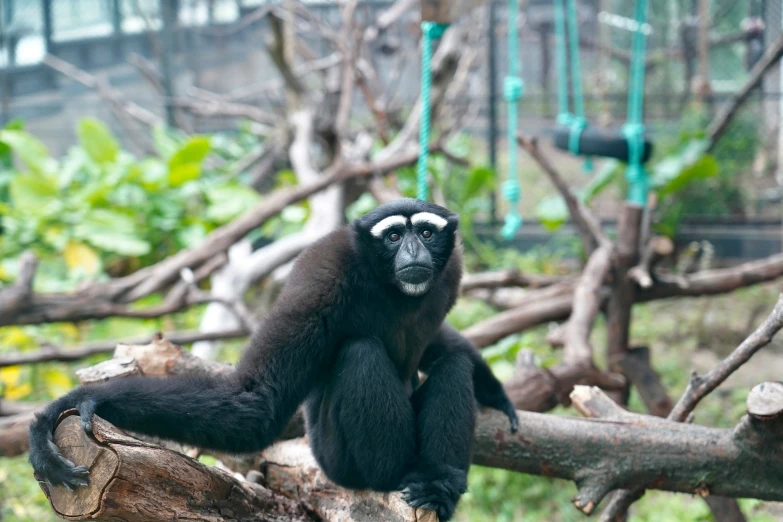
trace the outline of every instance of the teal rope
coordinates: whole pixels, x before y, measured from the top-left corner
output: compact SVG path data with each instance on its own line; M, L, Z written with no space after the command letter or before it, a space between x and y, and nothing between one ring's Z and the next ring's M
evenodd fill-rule
M568 24L568 39L571 64L571 79L574 102L574 112L576 117L584 120L585 116L581 74L580 55L578 37L578 29L576 3L575 0L568 0L568 14L567 18Z
M569 152L574 155L580 155L579 143L582 133L587 126L585 114L578 34L578 24L576 4L576 0L568 0L566 15L563 0L554 0L556 44L556 56L558 72L558 96L559 114L557 120L559 124L569 127L569 137L568 144ZM574 113L569 112L568 93L568 79L570 75L574 102ZM582 168L586 172L593 172L592 158L586 157ZM569 75L568 66L568 57L566 51L566 40L569 48L571 70ZM566 19L568 23L568 33L566 33Z
M518 127L518 111L519 101L524 91L524 84L520 75L521 69L518 46L518 19L519 13L518 0L509 0L508 7L508 74L504 81L504 97L507 103L508 135L508 158L507 175L502 187L503 196L510 205L501 232L502 236L507 239L512 239L523 222L518 210L521 193L521 186L518 180L517 159L518 148L516 144L516 139Z
M422 42L421 73L421 85L420 89L421 109L419 140L419 154L417 168L417 198L421 200L428 200L428 164L430 133L432 72L431 65L433 41L442 37L448 25L424 20L421 25L423 37Z
M649 186L647 173L641 161L643 153L645 128L643 122L646 40L646 35L643 31L643 26L646 22L647 8L647 0L637 0L635 7L635 19L638 24L638 30L633 34L631 68L630 73L631 79L628 102L628 113L627 122L623 129L629 149L629 160L626 172L626 178L629 183L628 201L642 206L646 205Z
M558 73L558 104L559 114L557 120L559 124L566 125L570 124L571 116L569 112L568 93L568 71L566 45L565 18L564 11L563 0L554 0L554 20L556 39L556 62Z

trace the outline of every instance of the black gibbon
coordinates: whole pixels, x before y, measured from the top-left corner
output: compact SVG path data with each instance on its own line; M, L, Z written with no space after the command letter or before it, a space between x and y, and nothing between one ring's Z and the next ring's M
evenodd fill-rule
M401 490L409 505L435 510L442 521L449 520L466 486L477 403L503 411L510 419L512 431L517 429L517 415L505 392L474 346L443 320L458 296L461 276L461 248L457 236L458 216L438 205L411 199L402 199L381 206L352 223L322 238L299 256L278 300L252 339L234 374L227 377L131 377L75 389L47 406L30 428L30 461L38 479L72 488L87 485L88 469L66 460L53 442L53 430L60 412L77 407L85 430L91 431L93 413L122 428L204 448L239 453L258 451L273 443L299 406L303 404L308 435L314 455L328 478L343 487L384 491ZM417 372L427 375L420 385Z

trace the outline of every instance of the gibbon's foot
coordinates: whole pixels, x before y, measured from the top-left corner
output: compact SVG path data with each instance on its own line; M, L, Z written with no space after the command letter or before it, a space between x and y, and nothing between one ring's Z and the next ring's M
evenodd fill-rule
M89 483L89 471L87 467L77 465L63 456L60 450L52 439L52 435L48 434L42 449L31 453L30 461L35 473L36 478L52 485L62 485L71 491L76 487L87 487ZM77 404L77 409L80 415L82 427L87 433L92 434L92 420L96 407L96 402L92 399L88 399Z
M84 466L77 466L63 456L58 447L50 440L46 442L47 447L46 451L37 453L35 459L31 459L31 463L35 471L36 478L52 485L62 485L71 491L76 487L87 487L89 483L88 477L89 473L88 468Z
M467 489L467 475L465 471L452 466L444 465L428 466L420 465L416 471L410 473L404 477L401 484L403 499L411 506L436 511L440 522L445 522L452 517L461 496Z

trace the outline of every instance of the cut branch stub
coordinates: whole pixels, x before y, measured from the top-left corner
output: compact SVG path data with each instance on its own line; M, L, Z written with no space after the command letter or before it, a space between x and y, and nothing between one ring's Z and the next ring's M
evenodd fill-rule
M80 488L70 491L63 486L56 486L43 490L48 494L53 508L58 515L67 519L76 519L81 518L86 514L93 514L99 510L101 497L112 479L116 474L119 462L116 453L109 448L91 441L86 432L81 428L78 415L71 415L62 419L55 433L54 441L62 452L64 457L71 461L87 467L90 471L90 480L91 486L87 488Z
M749 414L755 418L762 420L767 420L779 417L783 410L783 383L779 382L767 382L756 385L751 391L747 399L747 410Z

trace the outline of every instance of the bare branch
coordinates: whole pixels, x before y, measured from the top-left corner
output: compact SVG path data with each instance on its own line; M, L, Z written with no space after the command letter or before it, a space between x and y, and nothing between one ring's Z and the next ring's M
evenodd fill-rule
M608 242L600 227L600 223L584 204L576 198L568 185L546 156L539 149L535 138L527 138L518 134L517 139L518 143L539 165L545 172L565 200L571 219L578 227L584 250L586 254L592 252L596 244Z
M783 35L780 35L772 44L768 46L760 60L755 64L750 72L749 76L742 88L734 95L732 99L727 105L715 118L709 125L706 134L710 141L708 151L712 149L723 134L739 109L749 97L757 85L761 82L764 77L775 65L780 60L783 55Z
M92 342L76 348L63 348L52 345L48 345L40 350L5 354L0 357L0 367L12 366L16 365L57 361L62 362L79 360L97 354L105 354L113 352L118 344L140 345L150 343L150 336L117 340L112 340ZM191 331L171 332L166 335L170 342L183 345L205 340L219 340L244 338L249 335L249 331L245 329L228 330L209 332Z
M133 102L122 101L119 93L110 87L106 81L88 73L53 55L48 54L43 58L42 62L50 67L87 87L97 90L102 97L111 103L114 108L127 115L149 126L156 126L162 124L162 119L146 109Z
M573 304L574 284L565 282L545 288L516 292L513 297L502 299L488 297L491 304L507 309L503 312L473 325L464 332L479 346L488 346L508 336L548 322L567 319L571 313ZM650 289L636 291L635 302L646 302L654 300L678 297L691 297L724 294L742 288L777 279L783 276L783 253L767 258L742 264L734 267L699 272L685 276L681 280L671 281L658 277ZM609 288L602 288L600 294L602 301L609 296ZM474 290L470 296L474 296L479 290Z
M554 276L531 274L525 274L513 269L493 272L483 272L464 275L461 284L461 292L466 293L476 289L492 289L500 287L512 286L536 288L540 288L563 282L563 276Z
M703 377L693 373L687 388L667 418L668 420L681 423L685 421L701 400L714 390L732 374L744 364L760 349L770 343L775 334L783 327L783 295L781 295L773 311L761 325L738 347L725 359ZM617 492L602 514L601 521L611 522L624 514L634 501L642 495L644 486L637 489Z
M31 298L33 293L33 282L38 264L38 258L30 251L26 251L20 256L19 263L19 274L15 282L8 287L0 289L0 316L11 314L16 310L27 305Z

